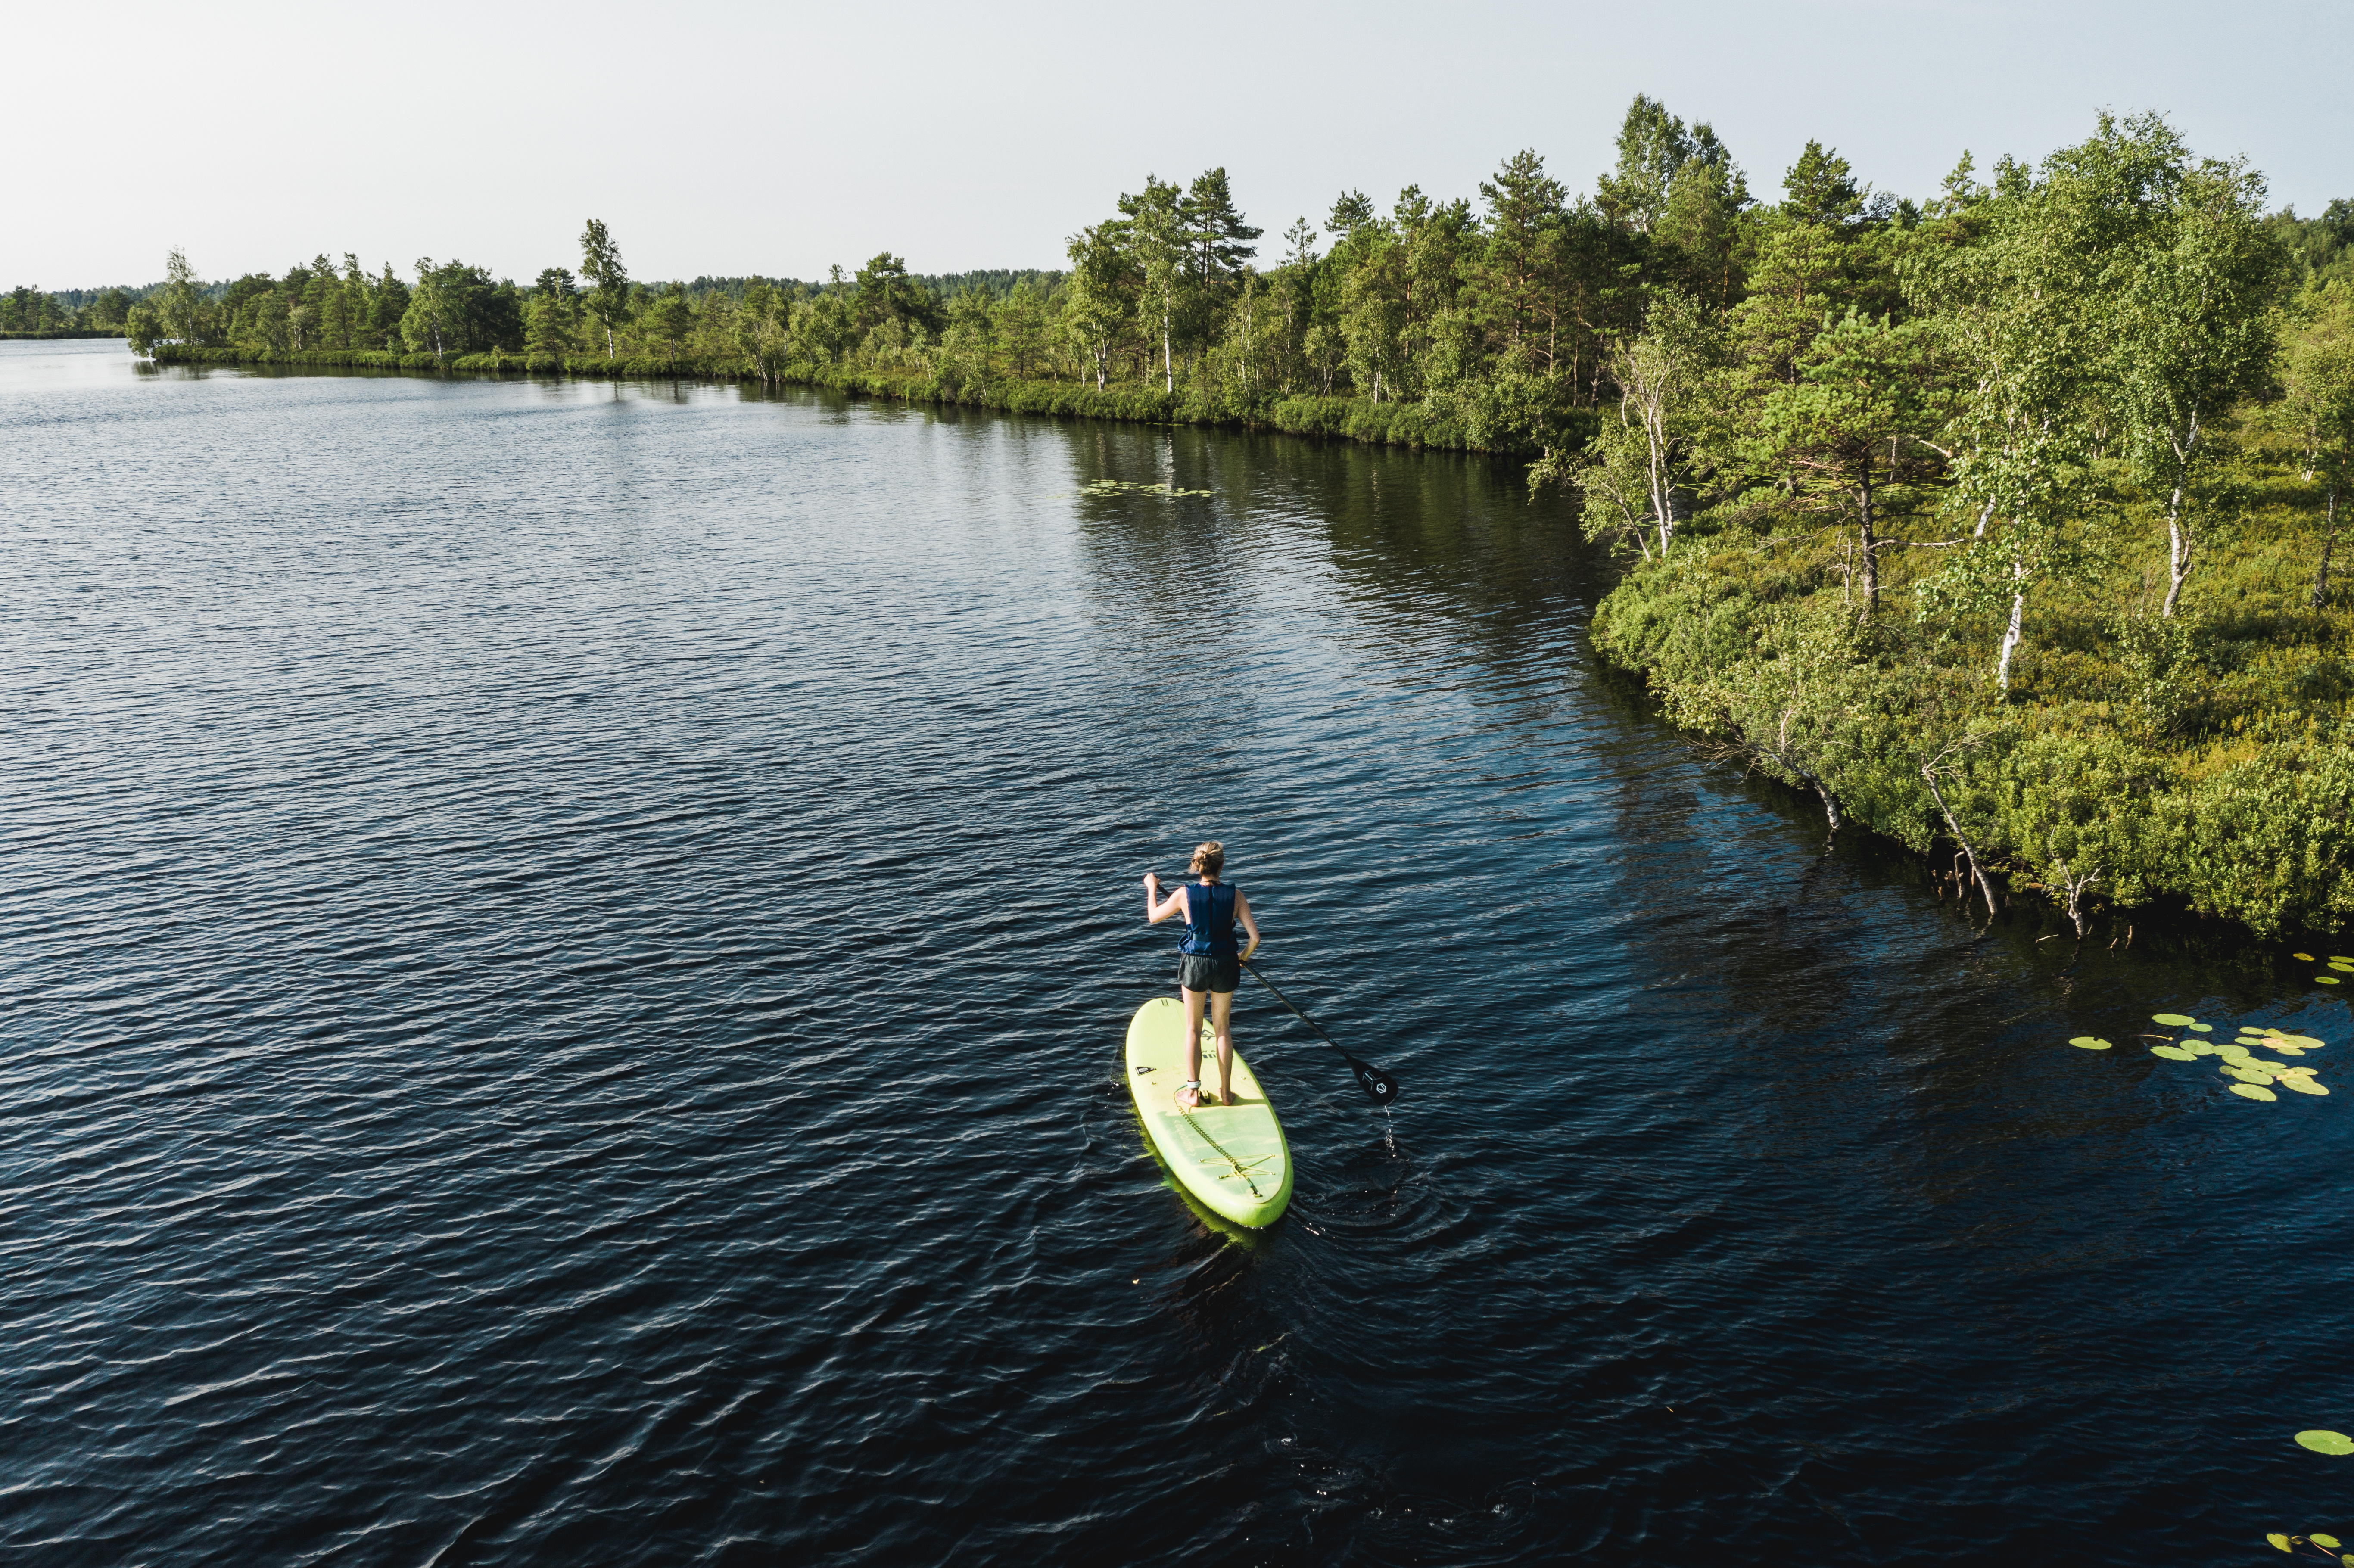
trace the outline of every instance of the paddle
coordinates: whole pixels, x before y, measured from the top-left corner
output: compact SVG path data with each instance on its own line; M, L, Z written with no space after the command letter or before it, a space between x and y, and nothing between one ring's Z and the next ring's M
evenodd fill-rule
M1396 1081L1379 1068L1363 1061L1341 1047L1311 1019L1294 1004L1250 962L1245 960L1242 965L1275 995L1279 1001L1346 1061L1362 1088L1376 1105L1386 1105L1394 1099L1399 1092ZM1163 886L1170 885L1167 879L1161 879Z
M1242 965L1321 1039L1347 1062L1362 1088L1375 1104L1385 1105L1396 1097L1399 1089L1395 1080L1378 1068L1362 1060L1340 1046L1318 1025L1287 998L1252 963Z

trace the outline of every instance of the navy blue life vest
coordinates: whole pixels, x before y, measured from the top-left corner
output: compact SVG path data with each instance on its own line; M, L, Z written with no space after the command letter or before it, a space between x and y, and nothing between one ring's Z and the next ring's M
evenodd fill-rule
M1237 889L1220 882L1204 886L1197 884L1185 885L1188 928L1180 950L1188 956L1238 957L1239 949L1235 931Z

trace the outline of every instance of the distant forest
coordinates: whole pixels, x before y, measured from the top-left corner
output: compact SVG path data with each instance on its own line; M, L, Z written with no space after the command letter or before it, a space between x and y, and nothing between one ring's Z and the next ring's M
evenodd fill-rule
M575 267L552 266L522 285L461 260L420 260L409 275L323 253L283 272L207 282L177 255L164 283L66 296L20 289L1 306L0 327L122 325L139 346L163 341L271 355L352 350L752 362L762 371L848 366L961 384L1007 376L1183 387L1232 403L1304 391L1395 403L1439 398L1488 445L1543 450L1546 414L1560 405L1598 408L1615 390L1608 362L1665 291L1713 313L1919 314L1900 282L1910 259L1967 220L1967 209L2033 175L2006 160L1983 185L1967 157L1935 198L1917 202L1869 189L1839 154L1812 143L1783 176L1779 201L1757 201L1733 154L1705 122L1688 127L1657 101L1638 98L1592 196L1574 197L1532 151L1508 159L1473 198L1438 199L1408 186L1385 209L1360 192L1342 192L1320 225L1299 217L1272 244L1236 208L1223 168L1182 185L1150 176L1108 216L1067 239L1068 270L917 275L889 251L822 281L753 277L652 282L631 279L615 235L593 224ZM2250 215L2297 281L2348 275L2354 202L2337 200L2321 216Z

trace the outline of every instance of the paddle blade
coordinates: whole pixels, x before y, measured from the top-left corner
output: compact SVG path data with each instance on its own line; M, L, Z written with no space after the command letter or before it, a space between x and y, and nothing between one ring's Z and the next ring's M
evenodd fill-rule
M1396 1097L1399 1089L1395 1080L1378 1068L1351 1056L1349 1062L1358 1082L1371 1099L1377 1105L1386 1105Z

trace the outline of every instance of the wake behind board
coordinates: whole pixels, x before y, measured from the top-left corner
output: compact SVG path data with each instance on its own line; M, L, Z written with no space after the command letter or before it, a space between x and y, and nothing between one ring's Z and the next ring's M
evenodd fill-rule
M1185 1078L1184 1009L1176 999L1161 995L1144 1003L1131 1020L1126 1041L1125 1075L1145 1134L1166 1168L1185 1191L1212 1212L1241 1225L1262 1229L1282 1213L1292 1192L1293 1175L1287 1145L1276 1112L1238 1051L1233 1060L1234 1105L1202 1104L1188 1113L1173 1098ZM1214 1038L1206 1020L1202 1032L1202 1072L1205 1094L1218 1086Z

